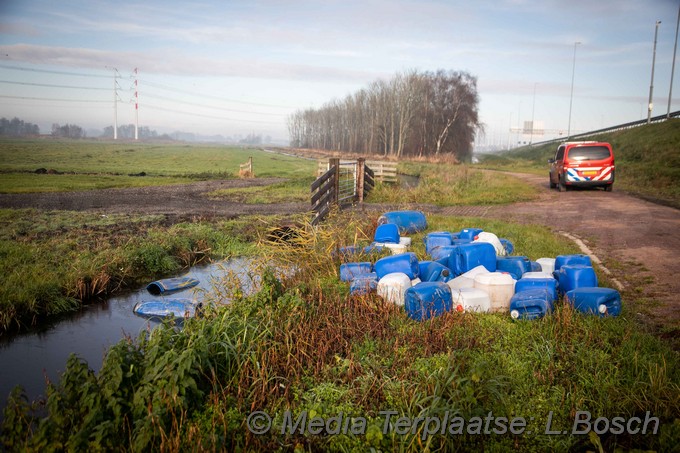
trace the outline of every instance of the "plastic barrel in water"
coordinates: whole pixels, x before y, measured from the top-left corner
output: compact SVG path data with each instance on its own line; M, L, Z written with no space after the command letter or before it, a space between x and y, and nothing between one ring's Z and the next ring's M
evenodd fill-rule
M434 248L442 246L448 246L452 245L453 238L451 232L434 232L426 235L424 241L426 252L429 255Z
M467 287L462 288L452 289L452 309L459 312L471 311L474 312L487 312L491 310L491 302L489 294L482 290L477 288Z
M621 300L619 292L611 288L587 287L582 287L568 291L565 297L568 303L578 310L585 313L596 314L601 317L610 316L618 316L621 311Z
M374 269L377 274L379 279L381 279L386 275L391 273L400 272L406 274L410 279L414 279L419 276L418 260L415 254L410 252L384 257L378 260L374 265Z
M513 319L526 319L528 320L541 318L547 314L551 309L552 304L550 300L551 296L547 290L543 289L531 289L516 293L510 300L510 314Z
M426 269L424 274L420 274L421 281L426 282L431 282L436 281L447 282L453 278L453 274L449 268L441 264L436 262L432 262Z
M387 212L379 217L377 223L380 225L390 223L397 225L399 229L400 234L410 234L419 232L427 229L427 221L424 213L420 211L393 211L391 212Z
M565 293L573 289L583 287L598 287L598 279L592 266L577 264L569 265L562 265L557 273L559 278L559 289L560 293Z
M554 271L558 271L564 265L583 265L592 266L592 264L589 255L577 254L570 255L560 255L556 257L554 265Z
M451 290L447 284L443 282L424 282L408 289L405 294L405 310L409 317L415 320L422 321L442 314L451 310L452 302Z
M482 264L490 272L496 271L496 257L495 248L489 243L474 243L458 245L456 251L449 258L450 263L449 267L458 274L464 273ZM455 264L450 261L455 260Z
M474 287L482 290L489 294L491 302L491 311L498 312L506 312L509 308L510 300L514 294L515 280L508 274L497 272L492 272L488 273L482 273L475 276Z
M542 289L548 291L550 295L550 303L552 308L554 301L558 299L557 281L553 277L541 278L527 278L523 277L515 283L515 292L517 293L529 290L538 289Z
M374 242L381 243L400 243L400 237L399 230L397 225L390 223L379 225L376 229L374 236Z
M512 256L508 257L497 257L496 264L496 270L509 273L516 279L520 279L524 273L531 271L531 263L528 257L524 256Z
M458 238L461 239L465 239L474 240L477 235L483 231L483 229L479 228L463 228L458 234Z
M377 273L371 273L369 274L363 275L353 279L350 285L350 295L363 295L377 291L378 282Z
M395 272L386 275L379 279L377 287L377 294L388 302L403 306L405 298L405 292L412 287L411 279L406 274L399 272Z
M362 275L370 274L372 271L372 264L369 262L353 262L349 263L345 263L340 265L340 281L351 281L355 278Z

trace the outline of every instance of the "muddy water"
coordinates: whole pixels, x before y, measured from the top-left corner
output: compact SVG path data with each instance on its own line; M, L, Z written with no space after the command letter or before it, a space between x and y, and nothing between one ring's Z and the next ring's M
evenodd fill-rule
M133 292L88 305L81 311L4 340L0 341L0 420L10 391L17 385L23 386L29 398L33 400L45 394L46 378L55 383L63 371L68 357L72 353L87 361L91 369L98 371L107 348L125 336L137 337L139 333L156 326L157 322L133 314L133 308L137 302L162 298L190 298L203 301L215 299L216 294L222 294L224 285L234 285L236 277L245 292L252 291L257 285L258 277L251 275L249 269L250 261L242 258L194 267L180 276L194 277L201 283L194 288L167 296L151 296L144 287Z

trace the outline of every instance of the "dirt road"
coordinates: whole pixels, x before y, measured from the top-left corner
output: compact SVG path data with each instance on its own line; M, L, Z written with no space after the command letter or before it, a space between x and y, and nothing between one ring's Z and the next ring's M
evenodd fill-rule
M610 193L599 190L575 190L562 193L548 188L547 177L521 174L517 176L539 187L541 192L538 200L505 206L454 206L442 208L430 207L426 209L443 214L507 219L520 223L548 225L556 232L566 232L581 239L624 286L625 300L645 300L636 310L637 316L650 324L663 327L665 335L680 335L680 210L659 205L624 194L616 189ZM295 203L252 205L210 199L204 194L217 189L257 186L276 183L281 180L274 178L198 182L185 185L59 193L27 194L0 194L0 208L26 208L95 211L105 213L135 213L181 215L217 215L229 218L252 214L287 214L304 212L310 210L309 203Z
M178 216L193 215L218 215L227 218L233 218L240 215L259 214L284 214L294 212L303 212L311 208L309 203L253 204L235 203L213 198L209 198L206 194L219 189L240 188L271 185L285 180L281 178L256 178L252 179L238 179L205 181L180 185L153 186L138 188L93 190L73 192L15 194L0 194L0 208L26 208L87 211L92 211L104 213L165 214Z

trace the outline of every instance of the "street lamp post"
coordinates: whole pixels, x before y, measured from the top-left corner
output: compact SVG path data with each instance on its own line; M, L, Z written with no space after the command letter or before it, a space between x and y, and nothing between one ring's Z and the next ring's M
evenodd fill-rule
M649 93L648 110L647 123L649 124L651 121L651 115L653 107L653 88L654 76L655 60L657 43L658 31L659 26L661 23L660 19L656 21L654 40L653 51L653 55L651 75L650 89Z
M568 125L567 142L570 137L571 117L572 113L573 97L574 82L575 72L576 50L577 45L581 44L581 42L574 42L573 64L572 73L571 88L570 101L569 114Z
M673 58L672 63L672 67L670 83L668 100L667 119L671 118L670 117L671 104L673 83L674 74L676 57L677 49L678 36L678 32L680 28L680 8L679 6L676 28L675 40Z

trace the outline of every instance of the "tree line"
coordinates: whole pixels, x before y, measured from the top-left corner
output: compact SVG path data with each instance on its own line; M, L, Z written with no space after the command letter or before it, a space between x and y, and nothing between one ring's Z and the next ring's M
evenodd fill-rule
M4 117L0 119L0 136L7 136L16 137L32 135L40 135L39 126L35 124L21 120L16 117L10 120Z
M376 80L367 87L340 100L334 100L317 109L298 110L288 118L291 147L330 150L398 157L405 156L434 156L451 155L460 160L467 160L471 157L474 138L479 129L477 79L468 73L441 69L435 72L423 72L413 71L397 74L390 81Z

